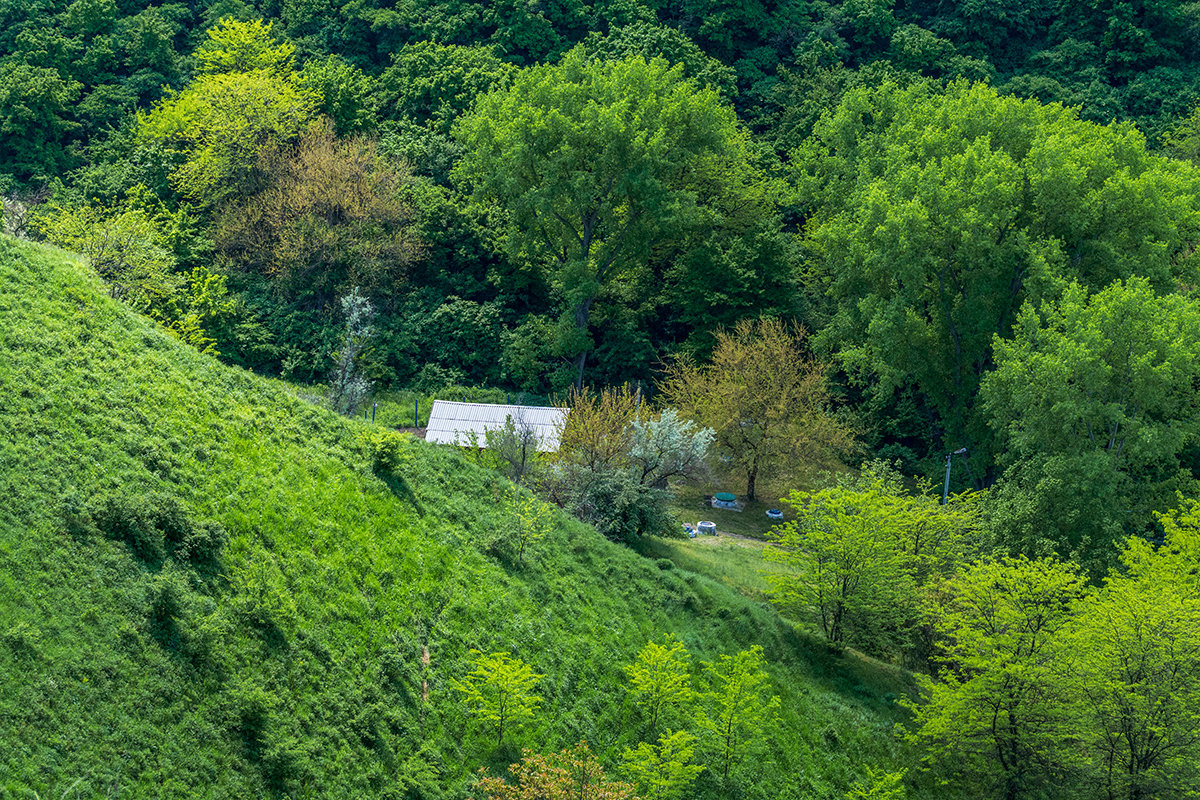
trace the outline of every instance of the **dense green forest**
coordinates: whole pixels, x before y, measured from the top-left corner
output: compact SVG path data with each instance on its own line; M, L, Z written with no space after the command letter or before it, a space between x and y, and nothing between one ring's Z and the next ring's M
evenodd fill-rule
M1007 466L994 417L980 406L979 380L995 366L992 337L1010 338L1022 304L1053 300L1072 282L1090 290L1139 274L1160 293L1190 286L1197 174L1184 163L1198 151L1197 10L1188 4L821 3L417 4L141 6L81 0L64 6L15 1L0 10L0 180L7 197L7 227L87 254L121 297L226 362L302 383L324 382L344 320L338 298L359 286L379 313L363 367L378 387L436 392L450 386L487 386L539 398L574 385L657 384L672 358L709 356L715 329L762 316L799 320L836 371L840 405L857 416L869 448L916 471L933 471L945 452L969 445L975 474L955 476L956 486L990 487Z
M16 797L149 795L467 797L1185 798L1200 791L1200 295L1200 4L1156 1L762 2L246 2L140 4L121 0L0 0L0 637L0 792ZM571 405L557 454L543 455L518 419L461 454L395 431L423 425L431 398ZM676 537L698 510L686 497L736 488L745 514L717 518L743 542L721 553Z

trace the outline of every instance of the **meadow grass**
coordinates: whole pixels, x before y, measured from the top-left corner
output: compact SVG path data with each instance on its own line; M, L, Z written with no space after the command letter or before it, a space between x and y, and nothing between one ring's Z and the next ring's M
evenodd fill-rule
M786 566L764 559L762 550L769 545L759 540L725 535L712 536L702 535L692 539L648 538L639 543L638 551L651 558L669 558L677 567L699 573L715 580L751 598L765 600L769 587L765 573L786 571Z
M727 488L733 481L715 481L702 484L682 483L672 486L673 496L670 506L671 510L681 523L693 525L701 519L715 522L718 531L761 540L766 540L771 529L777 523L766 516L766 511L773 508L787 510L775 499L761 499L772 497L768 493L755 501L749 501L739 495L738 501L743 507L742 511L714 508L704 502L704 496L727 490L737 494L737 490Z
M890 731L906 715L893 701L910 686L906 675L830 652L746 592L744 585L695 571L605 540L592 529L556 512L553 530L518 563L506 548L505 481L449 449L404 438L387 468L380 468L378 426L334 416L284 387L200 355L110 298L89 268L60 251L0 237L0 715L0 797L46 796L67 785L77 797L463 797L479 766L504 767L523 745L543 752L587 739L611 768L644 731L629 699L623 667L648 640L672 632L700 660L760 644L783 705L765 753L742 767L728 786L702 775L695 797L841 797L867 769L899 769L912 760ZM511 652L541 673L542 710L499 749L466 711L450 680L467 673L472 649Z

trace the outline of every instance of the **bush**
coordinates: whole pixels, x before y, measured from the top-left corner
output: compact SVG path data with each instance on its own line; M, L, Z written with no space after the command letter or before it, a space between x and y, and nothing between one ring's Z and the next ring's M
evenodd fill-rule
M148 518L142 498L122 495L101 497L95 504L92 515L99 530L112 539L125 542L138 559L148 564L157 564L164 560L166 553L164 537Z
M410 463L413 457L408 447L410 436L386 429L372 429L360 434L360 440L367 449L371 464L372 473L378 474L394 475L401 467Z
M615 541L631 541L642 535L668 535L677 525L667 507L669 492L640 483L630 471L622 469L589 469L576 465L560 465L549 473L545 482L546 492L552 500L559 502L579 519L595 526L605 537Z
M63 502L63 516L72 535L86 535L89 531L98 530L111 539L125 542L139 560L152 565L160 564L169 554L175 558L198 566L215 564L228 538L224 528L217 522L196 523L180 500L172 495L155 492L143 495L113 495L99 497L87 507L81 507L77 498L68 493Z
M196 524L190 533L180 544L174 552L176 558L189 561L195 566L215 566L219 559L220 552L228 541L228 534L220 523L210 521Z

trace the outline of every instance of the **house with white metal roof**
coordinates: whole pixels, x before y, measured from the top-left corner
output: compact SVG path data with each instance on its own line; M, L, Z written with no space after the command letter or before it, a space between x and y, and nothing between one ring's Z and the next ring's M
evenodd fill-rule
M537 450L544 452L556 452L559 446L559 433L568 413L568 408L458 402L435 400L430 415L425 436L426 441L463 446L486 447L486 431L504 428L509 417L518 430L529 430L537 436Z

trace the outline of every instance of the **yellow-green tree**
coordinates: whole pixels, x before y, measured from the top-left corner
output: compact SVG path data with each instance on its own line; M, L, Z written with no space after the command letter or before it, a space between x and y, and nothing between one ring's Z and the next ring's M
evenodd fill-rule
M138 139L141 144L160 146L172 156L176 165L170 175L172 185L181 195L203 205L215 205L230 195L247 192L253 185L259 153L266 144L290 141L300 134L315 117L319 98L295 78L290 47L275 42L269 25L225 20L209 32L209 40L199 49L202 70L195 80L178 92L171 91L147 113L139 113Z
M631 691L636 705L647 715L648 729L651 733L657 732L660 722L674 713L685 712L695 700L695 693L692 687L690 658L684 644L668 634L661 644L651 641L640 650L632 664L627 665L625 669L632 685Z
M775 528L770 535L774 546L764 550L765 559L790 567L768 575L772 601L798 618L813 618L831 642L848 642L880 653L919 643L919 656L929 649L928 642L908 641L907 632L921 617L919 597L922 589L954 574L964 559L977 552L980 523L980 494L973 492L952 496L944 506L927 481L918 482L916 493L908 492L899 474L884 462L867 463L858 476L841 478L835 486L816 492L794 491L784 502L796 512L791 520Z
M624 769L638 788L641 795L648 800L670 800L683 797L696 778L705 768L701 765L693 763L697 738L689 732L680 730L673 733L664 733L655 744L641 741L635 748L627 748L623 754Z
M534 689L543 676L534 672L530 666L506 652L485 654L477 650L471 650L473 669L461 680L452 678L451 683L462 695L474 716L495 727L498 746L502 744L505 733L511 727L533 717L542 700Z
M96 204L69 206L53 203L41 210L30 226L47 241L85 257L105 282L111 295L145 311L154 305L157 298L168 296L178 290L179 278L174 274L175 260L152 213L136 203L122 203L113 207Z
M798 470L833 467L857 448L853 429L830 411L831 398L824 365L806 353L802 331L777 319L767 318L758 321L744 320L730 330L718 331L711 363L701 365L684 358L669 366L662 389L670 406L714 431L714 444L745 476L747 498L755 500L758 476L772 470Z
M513 523L513 542L515 546L518 560L522 561L527 547L542 539L550 529L553 512L552 507L531 493L513 486L510 491L507 503L507 507Z
M584 388L571 390L564 404L571 410L559 423L559 457L592 471L618 468L627 466L633 431L632 424L637 417L640 403L640 397L626 385L599 389Z
M261 20L241 21L231 17L223 17L216 26L207 32L207 38L196 50L197 74L245 73L261 71L287 76L294 67L294 48L290 43L278 41L272 33L272 23Z
M869 489L849 489L840 487L815 493L794 491L786 501L796 514L795 518L776 528L772 535L773 546L763 552L767 559L793 568L768 574L772 603L815 620L829 642L880 645L879 640L890 636L914 613L915 592L906 555L902 549L895 514L897 505L889 495Z
M1039 787L1046 791L1072 756L1065 744L1080 734L1074 703L1074 690L1064 632L1072 620L1072 608L1083 594L1084 582L1074 565L1050 559L1003 558L976 563L948 582L945 597L934 611L946 651L937 680L918 675L924 703L912 706L916 715L909 738L926 747L926 758L964 776L972 789L1014 800Z
M1074 671L1082 704L1080 728L1092 753L1096 780L1108 797L1130 800L1173 796L1182 786L1197 786L1200 779L1200 575L1200 503L1191 500L1182 508L1161 518L1165 536L1159 547L1138 536L1127 541L1121 566L1079 606L1074 622L1066 631L1066 646L1074 655Z
M771 694L771 680L765 669L766 664L761 646L756 645L733 656L721 655L716 662L704 664L710 687L704 696L705 708L697 717L696 722L706 743L706 748L713 756L724 781L728 780L731 770L760 748L768 732L778 721L776 714L780 701L778 696Z

